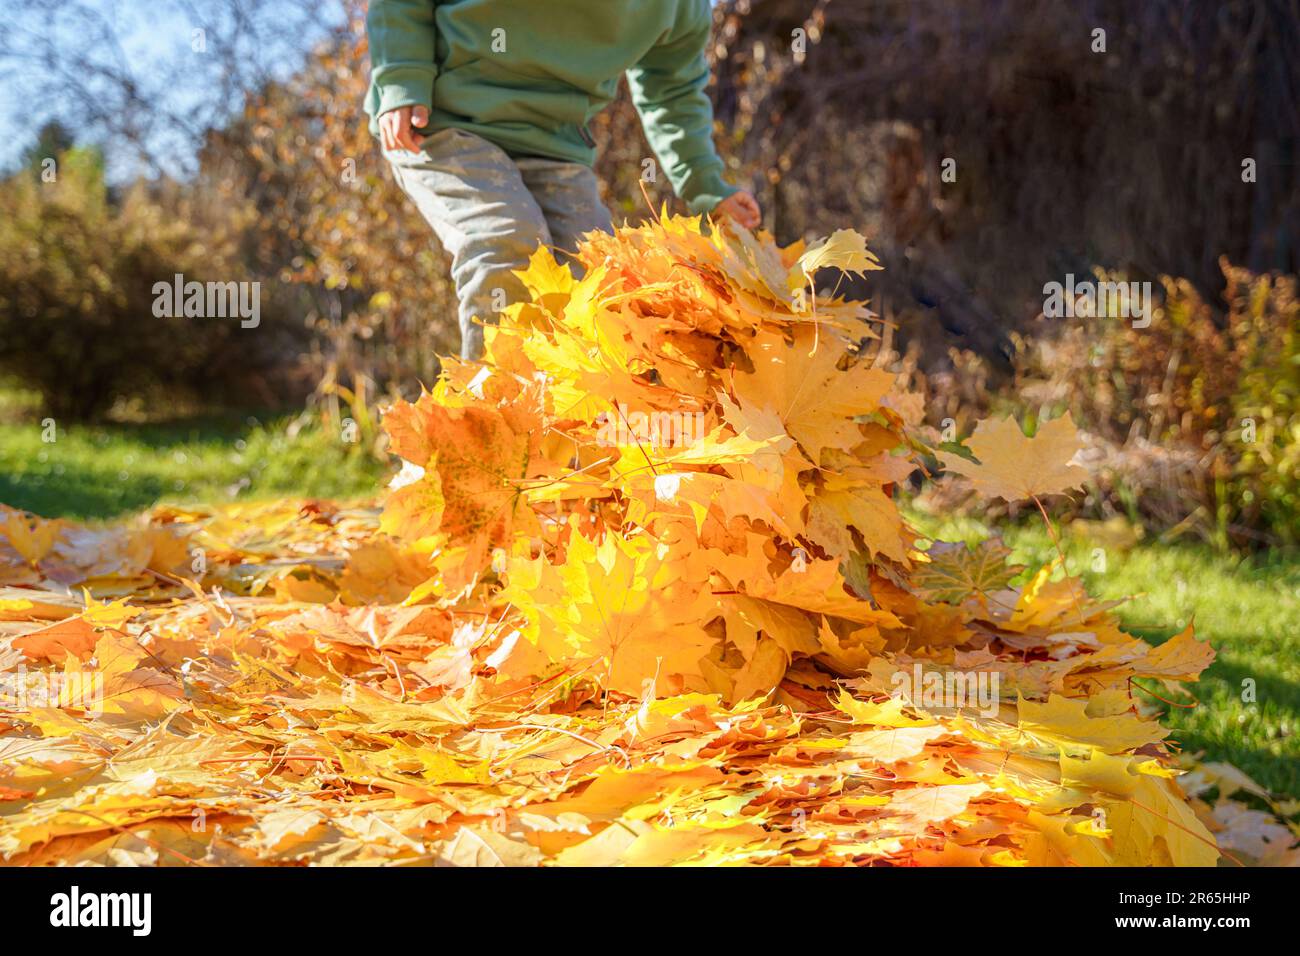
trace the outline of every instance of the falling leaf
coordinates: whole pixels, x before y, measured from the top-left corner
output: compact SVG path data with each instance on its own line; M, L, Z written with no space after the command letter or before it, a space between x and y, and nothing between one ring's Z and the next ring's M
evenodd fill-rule
M797 264L803 275L811 277L819 268L834 267L848 273L862 274L882 268L877 257L866 248L865 238L851 230L842 229L836 231L828 238L810 248L799 257Z
M1082 447L1075 427L1068 412L1064 417L1041 424L1033 438L1027 438L1013 418L980 421L966 444L979 463L973 463L956 454L946 453L941 456L945 467L970 479L978 492L992 498L1002 498L1010 502L1061 493L1080 487L1087 476L1087 470L1071 461Z

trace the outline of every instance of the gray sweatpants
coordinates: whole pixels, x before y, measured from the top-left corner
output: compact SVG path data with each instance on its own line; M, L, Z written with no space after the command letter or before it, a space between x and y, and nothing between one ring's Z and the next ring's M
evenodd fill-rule
M399 185L414 202L452 258L452 277L458 292L462 358L478 359L483 352L483 331L479 322L493 321L500 307L527 297L521 282L510 272L525 268L530 257L540 244L572 252L582 234L594 230L612 231L610 212L600 201L597 177L589 166L539 157L513 158L499 147L474 134L447 127L424 139L421 152L384 151Z

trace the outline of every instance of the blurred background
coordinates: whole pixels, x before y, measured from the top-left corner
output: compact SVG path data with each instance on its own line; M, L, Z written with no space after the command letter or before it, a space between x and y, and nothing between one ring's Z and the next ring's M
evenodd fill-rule
M1100 482L1082 509L1236 548L1297 544L1300 343L1294 277L1300 252L1300 43L1295 0L1146 1L983 0L959 4L927 0L734 0L717 4L713 49L719 143L736 182L754 189L782 243L850 226L868 233L887 270L851 287L892 323L884 354L927 393L926 420L959 435L991 410L1015 410L1028 421L1069 408L1091 434ZM361 104L367 77L363 3L346 0L11 0L0 36L0 169L0 415L5 420L153 424L206 418L210 429L308 407L296 427L351 418L370 441L375 400L431 382L457 338L445 256L395 185L367 131ZM1043 319L1044 284L1067 276L1152 282L1161 314L1146 330L1114 318ZM187 279L261 282L260 326L153 316L153 284L181 272ZM647 214L638 179L649 150L626 98L599 118L600 170L615 215L634 220ZM25 474L20 489L9 461L7 499L88 514L137 507L168 488L90 479L82 502L62 475ZM239 493L276 476L238 472ZM167 431L142 427L143 438L166 444ZM655 203L672 197L650 183Z
M873 359L908 376L935 437L958 438L988 414L1015 414L1028 429L1069 409L1085 432L1095 479L1087 493L1057 507L1071 522L1068 546L1094 591L1111 597L1146 592L1124 612L1130 626L1157 639L1195 618L1225 650L1208 689L1217 706L1179 717L1197 740L1295 793L1297 764L1262 757L1297 754L1300 504L1300 1L1281 0L724 0L715 5L714 80L718 143L734 180L760 197L769 229L784 243L851 227L867 233L886 270L843 288L869 300L889 325ZM390 177L361 112L367 72L363 0L6 0L0 53L0 502L46 515L107 519L165 500L216 501L274 495L372 495L389 469L377 416L384 400L431 384L458 338L445 254ZM648 214L639 179L649 150L626 94L594 124L606 200L619 220ZM921 490L909 506L929 533L978 537L996 522L1028 558L1055 553L1042 531L970 501L958 483ZM1151 283L1156 314L1146 329L1118 317L1045 318L1043 285L1067 278ZM187 280L261 283L260 324L154 316L154 285L180 272ZM1239 686L1248 675L1267 684L1249 734ZM663 182L647 184L653 203L672 202Z

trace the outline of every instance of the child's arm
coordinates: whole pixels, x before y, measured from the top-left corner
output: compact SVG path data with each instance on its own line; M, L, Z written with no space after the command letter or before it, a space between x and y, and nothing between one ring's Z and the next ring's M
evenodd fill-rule
M373 84L378 93L378 103L374 106L384 147L418 151L419 145L413 129L427 124L434 82L437 76L436 55L435 3L430 0L371 0L366 21Z
M644 56L637 66L628 71L629 87L649 141L677 193L695 213L714 211L723 201L741 192L724 181L722 164L712 140L713 110L705 89L710 75L705 52L711 28L711 9L708 0L682 0L679 21L665 39ZM758 207L752 196L745 195L727 203L721 212L733 207L754 214L741 219L744 225L757 225Z

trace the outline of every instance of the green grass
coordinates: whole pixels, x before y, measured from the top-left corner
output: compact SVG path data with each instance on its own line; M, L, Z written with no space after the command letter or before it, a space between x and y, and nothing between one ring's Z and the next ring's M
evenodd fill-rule
M363 443L349 443L313 424L294 431L286 418L263 423L253 418L207 417L159 424L121 424L60 428L50 443L39 422L0 424L0 502L47 516L101 519L137 511L161 501L208 503L285 495L347 498L374 492L382 482L385 466L363 450Z
M1063 541L1070 572L1082 577L1090 594L1103 599L1134 598L1115 610L1125 629L1157 645L1193 621L1198 637L1210 639L1219 656L1197 684L1186 685L1197 705L1190 709L1169 707L1153 699L1175 732L1173 736L1186 751L1234 764L1273 792L1300 798L1300 561L1294 556L1233 557L1200 545L1141 543L1130 549L1104 548L1104 561L1094 553L1101 543L1066 534ZM1003 536L1018 562L1037 568L1057 555L1056 549L1042 524L1004 529ZM947 521L913 514L922 531L949 540L975 540L989 532L975 520ZM1243 701L1245 681L1254 681L1255 702Z

